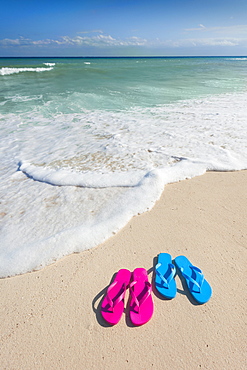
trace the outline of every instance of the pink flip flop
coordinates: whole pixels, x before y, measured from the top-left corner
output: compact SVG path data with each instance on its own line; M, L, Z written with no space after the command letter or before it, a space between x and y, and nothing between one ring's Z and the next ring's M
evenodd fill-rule
M130 285L130 293L131 297L130 304L130 318L133 324L137 326L142 325L149 321L153 315L154 309L153 301L151 293L152 291L152 287L148 280L147 271L143 268L136 268L132 274L133 280Z
M126 269L120 269L116 275L114 280L112 284L108 287L106 295L102 301L101 310L102 317L109 323L112 325L114 325L118 323L123 313L124 309L124 299L126 291L130 281L131 276L131 272Z

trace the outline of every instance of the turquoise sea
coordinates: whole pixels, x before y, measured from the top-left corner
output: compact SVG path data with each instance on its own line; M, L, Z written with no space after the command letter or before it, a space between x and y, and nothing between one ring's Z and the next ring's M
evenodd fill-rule
M246 86L246 70L247 58L242 57L206 58L198 58L48 58L0 58L1 94L1 102L4 113L12 113L12 109L16 109L20 112L32 110L36 104L42 112L47 113L47 104L52 104L54 110L50 113L77 113L87 109L124 110L135 107L150 107L185 99L201 98L208 95L225 93L244 90ZM14 96L19 98L13 99Z
M66 255L96 246L124 226L132 216L151 209L168 183L203 174L208 170L228 171L247 169L247 57L142 58L0 58L0 79L1 193L0 276L5 277L38 269Z

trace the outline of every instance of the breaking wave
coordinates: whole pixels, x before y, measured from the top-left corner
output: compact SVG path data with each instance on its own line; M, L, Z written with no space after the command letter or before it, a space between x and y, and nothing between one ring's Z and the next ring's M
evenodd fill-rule
M0 75L4 76L8 75L17 74L23 72L43 72L50 71L54 68L52 67L51 66L47 68L43 67L39 67L35 68L34 67L22 68L18 68L2 67L0 70Z

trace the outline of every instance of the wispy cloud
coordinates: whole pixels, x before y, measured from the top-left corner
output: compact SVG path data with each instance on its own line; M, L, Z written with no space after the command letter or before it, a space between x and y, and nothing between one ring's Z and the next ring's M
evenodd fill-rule
M236 46L240 44L240 41L237 39L222 39L210 38L207 38L203 39L190 39L184 40L180 42L180 46L192 46L196 47L205 46L232 46L230 47Z
M79 34L86 34L97 33L101 33L102 35L103 31L101 30L91 30L87 31L80 31L76 33Z
M240 45L247 45L247 39L245 40L241 40L233 38L230 39L226 38L190 38L186 39L174 40L159 41L159 45L161 46L173 48L188 47L194 47L211 46L209 47L220 46L218 47L228 46L232 47Z
M199 27L191 28L187 28L183 31L190 32L198 31L207 33L205 32L223 33L229 35L234 35L238 34L239 35L241 34L247 36L247 25L240 25L224 26L208 27L201 24L199 24Z
M185 29L184 31L188 31L186 32L191 31L201 31L206 29L206 27L204 25L200 24L198 25L199 27Z

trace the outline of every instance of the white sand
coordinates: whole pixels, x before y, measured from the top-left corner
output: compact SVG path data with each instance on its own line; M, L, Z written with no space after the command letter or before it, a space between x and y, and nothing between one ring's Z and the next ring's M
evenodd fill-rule
M1 328L1 342L0 359L1 369L64 369L68 370L77 369L161 369L247 369L246 332L246 287L247 257L246 253L247 199L246 193L247 171L226 173L209 173L200 177L167 186L161 198L150 212L133 218L125 228L105 243L91 250L67 257L40 271L0 280L1 301L0 306ZM169 252L174 258L183 253L197 266L201 268L213 289L213 295L210 301L204 305L195 305L187 295L177 275L176 279L178 290L176 298L170 301L164 300L154 293L155 313L150 322L141 327L133 327L125 313L117 326L110 327L104 322L99 313L99 305L106 287L110 282L114 273L121 268L133 269L137 267L143 267L150 271L150 280L153 274L152 270L156 256L161 252Z

